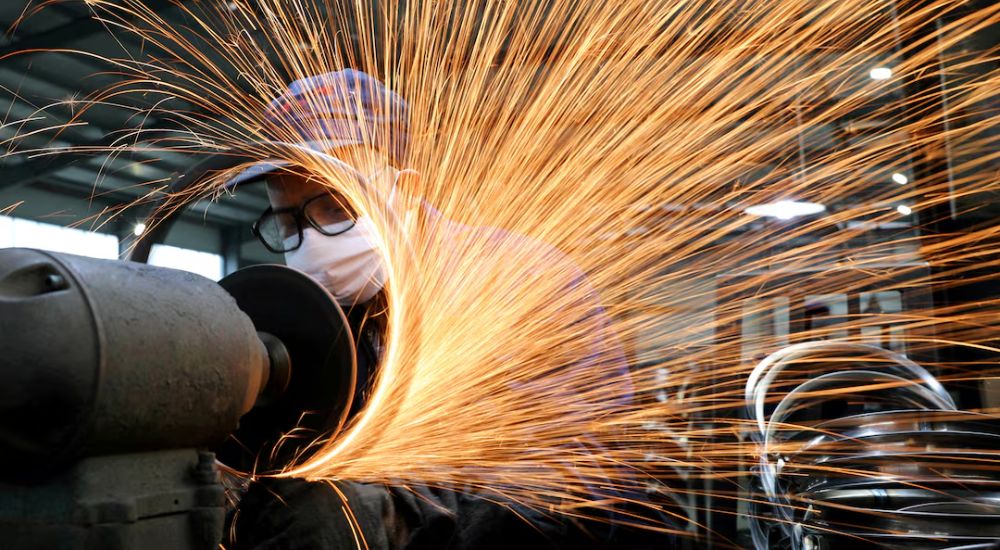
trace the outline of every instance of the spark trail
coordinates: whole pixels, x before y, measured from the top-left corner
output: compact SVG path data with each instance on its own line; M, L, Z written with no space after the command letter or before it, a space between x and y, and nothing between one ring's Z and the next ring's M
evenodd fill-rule
M738 436L749 424L732 413L743 406L744 385L755 363L774 348L774 335L727 330L740 320L769 313L789 290L805 296L864 291L876 279L880 291L918 292L996 280L998 226L993 222L960 232L933 231L951 207L965 215L996 199L999 153L996 50L964 52L963 41L1000 21L1000 4L971 10L958 1L809 1L550 2L360 2L259 1L175 3L186 24L173 24L138 0L89 0L87 4L112 33L140 38L148 48L142 57L102 58L122 81L76 103L76 124L91 106L145 98L135 115L159 118L160 127L123 128L114 145L93 149L104 154L138 150L288 159L339 190L375 221L390 272L388 346L366 411L304 463L286 465L285 476L442 486L466 485L555 512L593 516L616 501L618 490L654 474L685 493L678 471L697 477L735 479L752 447ZM299 140L297 130L264 120L265 107L290 81L349 67L374 74L409 102L410 146L404 176L363 183L316 155L280 144ZM916 355L967 346L995 359L1000 307L991 301L934 308L917 303L892 316L895 344ZM836 325L785 338L786 343L818 338L871 343L885 314L853 310ZM632 381L610 376L612 358L591 354L594 294L609 315L608 341L620 341L628 352ZM825 215L790 224L744 214L748 206L793 199L826 205ZM943 382L995 377L989 368L930 360ZM208 175L176 204L220 195L221 184L243 166ZM872 227L891 227L902 219L918 219L928 232L903 228L889 239L868 239ZM889 172L910 165L922 167L920 181L892 183ZM375 173L384 159L356 152L344 160ZM445 221L420 216L422 200L438 209ZM874 66L892 69L886 80L869 77ZM731 488L717 490L721 498L742 498ZM954 163L937 162L947 149ZM944 92L942 73L955 83Z

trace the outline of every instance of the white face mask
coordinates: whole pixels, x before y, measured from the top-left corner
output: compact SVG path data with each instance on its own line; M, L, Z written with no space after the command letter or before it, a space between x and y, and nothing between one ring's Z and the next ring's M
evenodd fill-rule
M326 236L311 227L303 228L303 244L297 249L285 254L287 265L303 272L314 278L332 294L340 305L350 306L367 302L385 285L385 271L382 259L375 246L374 231L371 220L366 217L359 217L354 227L338 235Z

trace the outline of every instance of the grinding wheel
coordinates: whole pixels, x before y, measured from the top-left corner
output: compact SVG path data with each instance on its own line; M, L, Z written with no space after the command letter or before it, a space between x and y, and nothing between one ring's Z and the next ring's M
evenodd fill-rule
M296 270L281 265L256 265L234 272L218 283L236 300L239 307L251 320L257 330L278 338L287 350L291 365L291 376L286 390L274 399L256 406L241 418L239 427L216 452L221 462L236 470L262 472L277 470L308 455L311 444L318 438L332 437L341 429L348 415L355 389L357 370L354 342L345 314L329 293L312 278Z

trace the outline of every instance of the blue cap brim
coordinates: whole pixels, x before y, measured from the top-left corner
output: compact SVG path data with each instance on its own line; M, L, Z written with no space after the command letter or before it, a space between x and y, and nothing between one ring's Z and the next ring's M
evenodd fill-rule
M254 180L256 180L289 164L288 162L276 161L270 161L259 163L252 166L242 172L230 180L225 185L225 189L231 190L241 184Z
M259 179L270 173L293 164L291 162L274 159L261 162L253 165L237 175L225 184L225 190L231 190L241 184ZM319 152L340 147L359 145L365 145L364 142L356 140L335 140L337 141L315 142L303 142L296 145L308 148Z

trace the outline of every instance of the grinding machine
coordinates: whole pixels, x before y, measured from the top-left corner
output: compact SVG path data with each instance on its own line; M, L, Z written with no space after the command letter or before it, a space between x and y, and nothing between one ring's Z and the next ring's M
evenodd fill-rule
M100 260L28 249L0 249L0 547L7 549L218 549L223 534L227 504L219 470L266 473L303 457L344 425L354 392L356 369L353 339L343 313L323 287L299 272L277 265L252 266L236 272L217 283L194 274L132 262Z

